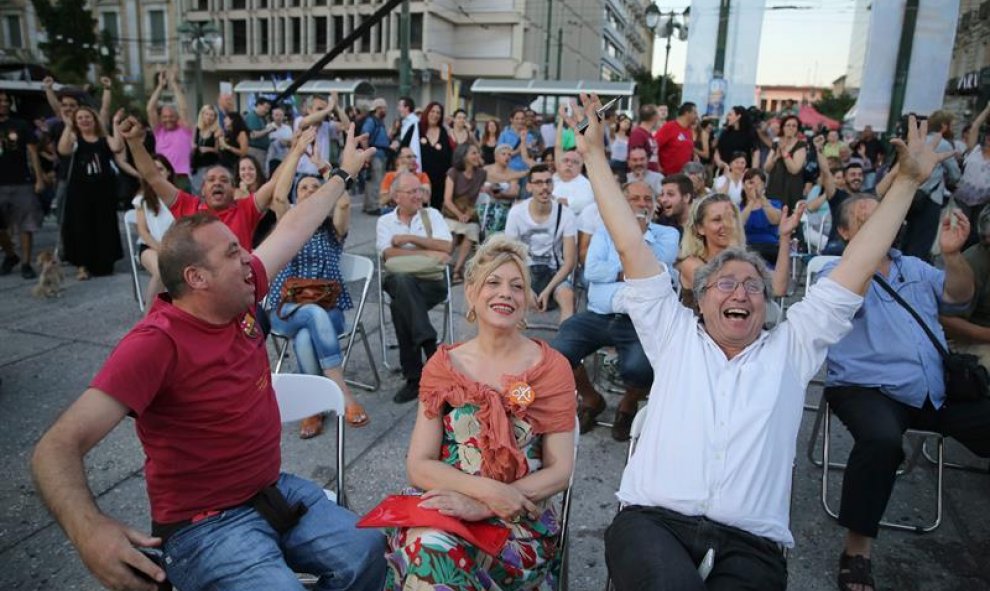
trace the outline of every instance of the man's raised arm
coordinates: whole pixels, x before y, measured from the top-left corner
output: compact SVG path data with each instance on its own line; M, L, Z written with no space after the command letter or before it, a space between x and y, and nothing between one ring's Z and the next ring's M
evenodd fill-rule
M930 175L939 159L934 150L940 138L937 134L931 142L926 143L927 121L922 121L920 127L911 115L908 126L907 143L898 138L890 142L896 147L899 167L896 178L875 212L847 246L841 260L829 277L851 291L863 295L872 276L887 253L909 209L918 186Z
M332 212L337 201L346 191L344 180L337 176L334 176L309 198L302 201L285 214L271 234L254 252L265 266L268 276L273 277L291 260ZM361 138L355 138L353 126L351 124L342 156L340 168L353 178L359 174L365 164L374 156L375 148L358 152L357 145Z
M642 278L660 274L661 267L644 241L641 229L618 184L614 178L605 151L603 135L604 131L595 109L600 106L597 96L581 94L581 101L589 123L583 135L575 132L579 151L583 154L588 175L602 219L619 253L626 278Z

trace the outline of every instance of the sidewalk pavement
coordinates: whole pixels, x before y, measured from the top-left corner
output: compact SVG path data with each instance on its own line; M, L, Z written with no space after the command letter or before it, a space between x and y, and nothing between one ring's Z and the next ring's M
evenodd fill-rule
M113 277L76 282L70 268L61 299L41 300L30 296L31 284L15 274L0 279L0 475L0 590L100 590L73 549L41 504L29 478L28 463L33 445L56 416L83 391L114 345L139 317L126 260L121 260ZM874 568L880 589L942 591L990 589L990 517L990 475L946 470L942 527L927 535L883 530L876 546ZM390 400L402 379L382 366L378 344L377 289L373 285L364 317L384 384L379 392L355 391L372 418L369 427L347 430L347 484L351 509L362 512L405 485L404 458L416 411L415 404L397 405ZM603 590L606 574L602 536L616 509L615 495L627 447L612 440L607 429L599 428L581 437L570 534L570 590ZM836 566L843 532L822 510L819 499L821 470L812 466L806 455L814 412L805 412L798 443L791 517L796 546L789 555L790 589L814 591L835 588ZM142 469L143 457L130 420L125 420L87 458L88 479L100 506L111 515L144 531L149 528L149 516ZM284 469L325 484L334 480L334 438L327 435L307 441L297 439L297 425L289 425L283 432ZM892 520L928 519L934 512L936 471L923 461L910 475L899 478L887 515ZM374 218L355 211L347 251L374 257ZM458 286L455 296L456 339L470 338L472 327L464 321L463 290ZM355 347L348 374L369 377L368 361L361 347ZM834 426L836 456L842 462L851 443L842 426ZM53 247L55 231L50 219L37 238L38 250ZM946 454L953 460L975 461L969 453L949 441ZM838 501L841 473L834 471L829 494L834 506ZM821 387L812 385L807 400L817 405ZM552 333L534 331L534 336L550 338ZM292 371L295 363L290 358L284 370ZM441 318L439 309L433 312L438 327ZM610 408L618 398L609 394Z

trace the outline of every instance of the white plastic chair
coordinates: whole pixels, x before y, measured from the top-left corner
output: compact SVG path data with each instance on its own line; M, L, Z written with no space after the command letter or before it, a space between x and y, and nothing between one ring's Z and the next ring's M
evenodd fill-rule
M391 345L387 343L385 334L386 318L385 310L387 293L384 289L384 271L382 255L377 256L378 309L379 317L379 332L383 364L388 370L399 371L399 366L390 365L388 357L388 348L397 348L397 345ZM454 331L452 302L453 294L450 267L446 266L444 270L444 278L447 294L445 299L442 303L444 307L443 320L443 327L441 333L440 341L446 341L451 344L455 342Z
M325 491L328 498L343 507L347 507L346 494L344 484L345 479L344 444L345 398L339 386L327 377L302 374L280 374L276 373L271 375L272 383L276 396L282 424L296 422L308 417L326 412L333 412L336 416L336 482L334 491Z
M379 389L381 382L376 363L363 321L363 313L374 274L374 265L369 258L343 252L340 258L339 265L342 281L346 285L361 283L361 293L358 305L350 328L338 336L339 340L347 340L343 355L341 370L346 376L346 369L350 359L355 337L359 337L363 344L373 375L373 382L369 384L358 380L344 378L347 383L369 391L375 391ZM275 373L279 373L287 351L289 339L273 329L270 333L276 346L277 361L275 367Z
M123 218L131 272L134 296L142 313L145 311L145 304L140 282L139 271L141 267L140 261L136 247L136 241L138 237L136 214L136 210L130 209L125 212Z

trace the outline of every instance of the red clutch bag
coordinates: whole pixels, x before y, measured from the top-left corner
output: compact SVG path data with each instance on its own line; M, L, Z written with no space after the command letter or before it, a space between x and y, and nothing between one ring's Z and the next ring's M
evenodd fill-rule
M369 528L392 527L428 527L438 529L458 536L492 556L498 556L508 538L510 533L508 528L483 521L475 522L466 522L454 517L442 515L438 511L419 507L422 497L413 495L390 495L358 521L357 527Z

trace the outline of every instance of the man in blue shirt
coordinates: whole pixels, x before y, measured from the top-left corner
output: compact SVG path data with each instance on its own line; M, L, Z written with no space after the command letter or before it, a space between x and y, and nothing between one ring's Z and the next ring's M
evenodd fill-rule
M626 392L617 409L612 432L613 439L623 441L629 439L629 431L639 403L653 383L653 372L628 315L617 313L612 305L612 297L624 284L623 271L618 252L608 232L601 226L592 237L585 262L585 279L588 284L588 311L573 316L563 323L551 345L571 362L582 401L579 412L581 432L585 433L593 427L595 417L605 409L605 400L593 387L581 362L585 357L603 347L613 346L617 349L619 372L626 385ZM623 192L640 225L645 240L656 258L671 268L678 252L679 234L675 229L651 223L656 207L656 196L649 184L642 180L626 184Z
M921 428L951 435L979 456L990 456L990 401L963 403L946 400L942 359L928 337L910 314L880 287L876 278L869 285L862 308L854 317L852 331L828 350L825 397L834 412L850 431L855 439L844 477L839 523L848 529L839 569L840 588L875 589L871 573L870 551L893 486L897 468L903 460L902 437L907 428ZM945 341L938 319L939 308L965 307L974 295L974 273L960 252L969 234L970 223L956 210L943 221L939 242L944 259L944 271L892 248L876 271L925 321L944 347ZM876 197L861 194L849 197L841 206L837 231L848 244L877 207Z
M378 148L375 156L370 163L370 175L365 185L363 209L365 213L379 214L379 198L380 186L385 174L386 163L390 149L390 140L385 124L385 118L387 114L387 104L384 98L376 98L372 103L370 112L363 123L359 134L368 136L364 146Z

